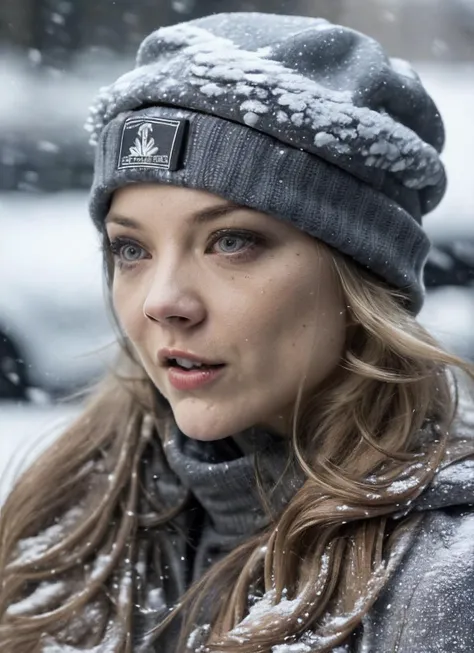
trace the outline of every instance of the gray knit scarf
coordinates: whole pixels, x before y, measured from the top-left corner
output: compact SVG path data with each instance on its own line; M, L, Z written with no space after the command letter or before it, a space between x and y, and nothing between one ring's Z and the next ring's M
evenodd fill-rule
M155 453L150 460L143 460L143 475L147 489L163 502L167 510L187 500L186 508L175 518L167 529L147 534L142 551L142 568L147 570L148 576L144 581L144 602L135 617L135 640L137 647L148 629L157 623L180 598L191 584L201 578L205 571L241 543L266 527L272 518L279 514L304 481L303 476L289 456L288 442L274 433L260 429L250 429L238 436L245 441L245 455L232 437L212 442L195 441L182 434L173 421L165 423L160 439L164 442L163 455L158 454L159 443L155 440ZM144 646L143 650L171 651L177 635L177 626L154 643L154 648ZM268 514L259 494L257 486L257 468L261 484L272 513ZM158 563L155 556L158 550L162 553Z

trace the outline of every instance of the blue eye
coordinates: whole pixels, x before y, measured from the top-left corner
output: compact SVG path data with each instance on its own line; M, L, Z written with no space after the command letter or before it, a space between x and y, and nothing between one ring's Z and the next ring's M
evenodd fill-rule
M228 229L219 231L214 234L208 247L208 251L214 254L218 254L229 255L229 258L238 258L246 255L250 255L254 249L263 244L264 238L258 234L248 231L239 231Z
M136 246L132 245L124 245L122 249L121 248L121 253L122 257L126 260L131 261L139 260L140 256L140 251ZM129 256L128 258L126 251L128 250Z
M116 238L111 241L109 246L112 254L117 261L119 266L130 266L144 258L145 250L135 242L128 239L120 238Z
M220 238L216 242L216 244L221 243L221 249L224 253L228 253L232 254L239 250L246 244L247 244L249 239L244 238L241 236L234 236L228 235Z

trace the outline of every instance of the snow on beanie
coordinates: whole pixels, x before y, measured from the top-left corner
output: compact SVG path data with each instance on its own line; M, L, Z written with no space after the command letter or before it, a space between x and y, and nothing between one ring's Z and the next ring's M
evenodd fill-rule
M139 48L135 69L100 91L86 125L97 148L90 202L91 218L101 230L114 189L136 182L159 182L209 191L229 200L283 219L349 256L393 286L405 292L414 315L420 310L424 298L423 271L430 245L421 223L422 216L438 205L446 189L446 175L439 155L444 145L444 124L434 103L408 62L388 57L378 42L356 31L315 18L254 13L231 13L214 15L160 29L147 36Z

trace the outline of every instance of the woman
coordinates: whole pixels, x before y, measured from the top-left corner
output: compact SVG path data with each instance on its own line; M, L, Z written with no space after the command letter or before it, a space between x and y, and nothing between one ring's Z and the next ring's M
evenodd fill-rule
M388 58L377 42L357 32L316 19L254 14L221 14L156 31L140 45L136 69L102 91L88 121L97 149L90 210L103 242L106 277L124 348L118 369L102 383L77 421L19 480L4 506L1 523L1 650L10 653L178 651L435 653L470 650L473 638L474 443L457 402L455 368L474 380L469 364L442 350L415 320L424 298L422 273L429 246L421 217L438 204L445 192L445 174L439 156L444 140L442 120L416 74L406 63Z

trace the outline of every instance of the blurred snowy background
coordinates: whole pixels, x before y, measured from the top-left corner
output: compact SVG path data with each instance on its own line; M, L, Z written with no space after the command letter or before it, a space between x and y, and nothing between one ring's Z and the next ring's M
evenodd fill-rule
M412 61L437 103L446 122L447 144L444 156L450 181L446 200L424 221L434 245L426 272L428 296L421 318L448 348L474 360L474 4L474 0L225 0L88 0L0 0L0 471L7 469L2 485L9 482L16 469L10 458L14 452L18 463L25 453L31 457L33 444L41 447L81 408L64 398L99 377L115 355L114 335L104 307L98 242L87 216L87 190L91 177L91 153L83 126L89 105L99 87L112 81L118 74L131 67L138 43L151 29L223 10L259 11L320 16L357 28L379 39L391 55Z

